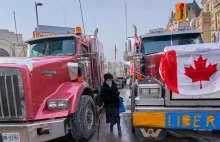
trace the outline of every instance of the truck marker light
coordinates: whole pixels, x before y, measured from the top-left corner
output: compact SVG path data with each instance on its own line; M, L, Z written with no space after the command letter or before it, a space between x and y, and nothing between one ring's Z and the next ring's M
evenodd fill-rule
M137 80L141 81L142 79L143 81L143 76L138 74L137 76Z
M82 28L80 27L75 27L75 33L82 33Z
M78 77L77 81L78 79L78 82L82 82L83 80L83 78L82 77Z

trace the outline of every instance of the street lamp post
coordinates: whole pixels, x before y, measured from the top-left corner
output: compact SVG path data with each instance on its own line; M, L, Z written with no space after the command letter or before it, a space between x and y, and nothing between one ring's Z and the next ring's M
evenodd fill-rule
M39 31L39 27L38 14L38 9L37 8L38 6L42 6L44 4L35 2L36 15L37 25L37 31Z

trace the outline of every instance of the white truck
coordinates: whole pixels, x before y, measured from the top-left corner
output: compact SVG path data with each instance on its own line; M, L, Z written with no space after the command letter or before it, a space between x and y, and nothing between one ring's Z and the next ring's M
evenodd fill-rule
M105 73L106 71L106 73L110 73L112 74L117 85L117 87L123 89L126 84L126 79L127 79L126 75L127 69L126 71L125 64L122 62L108 62L106 65Z

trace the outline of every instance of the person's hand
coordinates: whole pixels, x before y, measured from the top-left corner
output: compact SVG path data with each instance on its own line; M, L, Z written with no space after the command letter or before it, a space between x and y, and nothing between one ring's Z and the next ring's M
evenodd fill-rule
M101 107L97 106L97 111L99 112L101 109Z
M101 109L105 108L104 107L104 102L103 105L102 104Z
M97 106L97 110L99 111L103 109L104 105L104 102L103 105L101 107Z

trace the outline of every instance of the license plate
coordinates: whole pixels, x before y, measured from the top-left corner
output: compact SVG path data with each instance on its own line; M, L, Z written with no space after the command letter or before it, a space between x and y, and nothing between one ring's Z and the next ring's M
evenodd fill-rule
M220 130L220 113L214 112L213 113L207 112L167 112L166 115L166 128L175 129L189 129L206 130Z
M3 142L20 142L20 134L18 133L2 133L1 136L2 134L2 138Z

